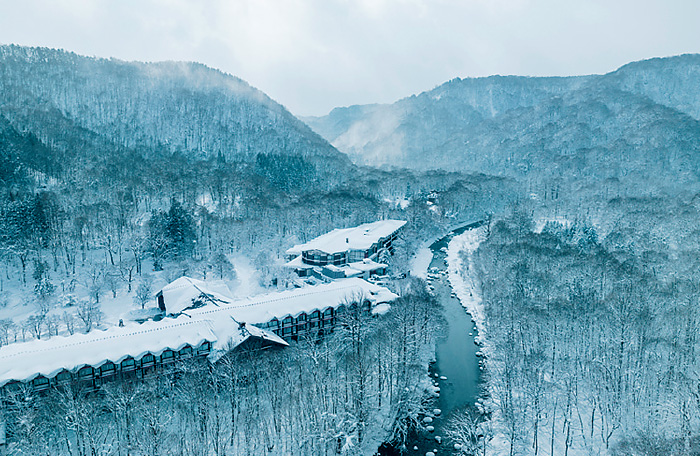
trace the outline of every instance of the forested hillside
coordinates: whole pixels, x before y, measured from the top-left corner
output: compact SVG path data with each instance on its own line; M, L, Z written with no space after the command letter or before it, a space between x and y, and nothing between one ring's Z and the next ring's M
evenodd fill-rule
M228 160L254 162L258 154L297 155L303 157L325 158L336 169L347 160L280 105L242 80L196 63L180 62L143 63L91 58L53 49L1 46L0 51L0 96L2 100L2 115L20 130L31 130L41 140L68 147L72 143L60 143L67 133L80 137L90 131L118 146L138 150L148 157L162 151L181 154L193 158L222 158ZM62 127L73 132L55 131L60 118L63 122Z
M476 252L473 269L464 266L461 275L477 277L483 297L483 350L487 356L485 410L490 420L480 425L484 436L477 447L488 446L493 454L530 454L697 455L699 439L698 352L698 250L698 202L641 199L636 201L611 200L603 210L616 222L602 228L579 222L566 226L556 223L546 224L540 232L526 212L519 210L491 227L489 235Z
M358 163L418 169L456 169L512 178L523 185L522 200L505 214L497 213L473 257L466 247L451 254L464 260L458 276L476 287L463 298L466 306L476 298L482 348L485 392L478 416L466 415L452 426L455 439L462 447L499 455L529 454L558 455L698 455L700 436L697 365L699 233L697 226L700 173L700 55L685 55L632 63L606 75L569 78L494 77L451 81L430 91L389 104L337 108L326 117L306 119L312 127Z
M202 277L231 269L230 255L248 256L260 273L260 282L268 286L273 278L285 277L280 254L289 246L332 229L388 217L410 220L409 237L414 243L461 218L479 217L504 205L517 193L515 184L507 179L450 172L417 173L405 171L393 173L358 167L273 100L236 78L194 63L142 63L90 58L52 49L4 46L0 48L0 249L5 274L0 287L9 306L2 315L57 312L63 303L84 299L100 302L107 295L116 299L149 279L143 273L166 271L163 281L185 273ZM17 320L9 338L28 337L24 322ZM49 304L39 309L33 301L39 294ZM29 305L22 312L10 310L23 303Z
M566 78L493 77L474 79L456 79L419 95L403 99L391 105L375 105L335 109L327 117L305 119L312 127L358 163L392 167L398 166L419 169L454 169L513 177L528 182L533 193L543 198L550 192L569 194L583 190L593 182L604 185L609 195L624 196L652 195L659 191L673 193L697 190L698 183L700 131L697 88L700 81L700 57L695 54L633 63L607 75Z

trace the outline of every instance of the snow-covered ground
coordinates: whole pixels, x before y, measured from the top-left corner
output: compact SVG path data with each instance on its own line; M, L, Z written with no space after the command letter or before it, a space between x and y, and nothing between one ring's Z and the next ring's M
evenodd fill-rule
M433 258L433 254L427 246L422 246L424 247L419 248L415 255L411 260L410 267L410 272L412 276L427 279L428 268Z
M228 258L233 265L236 272L236 278L233 284L228 284L234 298L243 298L261 293L265 291L263 287L261 287L259 279L259 273L250 260L250 259L242 255L229 255Z
M182 275L181 271L167 267L162 271L154 271L149 260L143 263L144 275L134 274L131 293L125 283L121 282L116 291L116 297L104 284L100 293L99 308L102 314L99 324L94 324L93 329L105 329L117 325L121 319L125 322L146 319L158 313L154 296L164 286ZM38 299L33 290L34 281L31 277L31 271L27 273L27 284L23 285L17 272L5 272L0 287L0 320L11 320L15 325L10 334L10 341L27 341L34 338L30 331L21 329L29 317L40 312ZM76 332L84 332L83 325L76 315L79 303L92 300L87 271L80 271L76 279L61 278L55 271L51 276L51 281L56 287L54 293L50 296L48 317L58 320L58 335L68 335L64 314L73 315ZM269 291L260 285L259 273L249 258L240 254L232 254L227 256L235 271L235 276L220 280L212 274L207 275L208 282L220 282L231 290L232 298L245 298ZM151 296L142 310L141 304L135 301L136 290L143 279L151 283ZM201 279L200 271L194 269L187 273ZM42 338L49 337L44 326Z
M541 233L546 225L549 223L552 223L560 226L564 228L568 228L574 223L565 217L559 216L552 216L550 217L543 217L539 218L534 221L534 233Z
M481 227L471 230L467 230L463 234L456 236L449 242L447 254L448 276L451 285L462 305L473 318L479 332L479 338L483 338L485 331L485 317L477 278L474 272L473 255L479 245L486 237L486 227ZM469 262L464 265L465 259Z
M490 342L484 306L482 299L479 280L474 265L474 253L486 238L486 227L480 227L466 232L452 239L448 246L447 258L449 279L453 289L461 303L473 318L478 330L477 342L490 370L494 372L504 371L505 367L498 365L496 349ZM505 423L502 418L497 400L499 394L493 378L486 385L487 397L479 405L490 413L490 426L493 437L487 446L487 454L495 456L507 456L511 451ZM593 446L587 448L575 442L568 449L568 456L582 456L591 454L594 450L599 454L607 454L605 448ZM563 454L566 436L565 432L556 432L554 438L554 454ZM550 424L545 418L540 431L541 442L551 442ZM591 416L591 411L584 406L579 405L581 416ZM600 419L597 419L594 427L597 436L600 428ZM549 455L548 449L540 448L542 455ZM520 447L533 449L531 443ZM561 403L565 403L566 397L560 397Z
M392 198L384 198L384 201L388 203L393 204L395 208L399 208L403 210L407 208L410 203L410 199L406 197L396 197Z

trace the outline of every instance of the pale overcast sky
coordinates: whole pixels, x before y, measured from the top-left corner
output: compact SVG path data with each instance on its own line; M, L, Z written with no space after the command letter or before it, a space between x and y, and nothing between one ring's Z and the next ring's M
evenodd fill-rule
M452 78L501 74L538 75L570 75L608 72L632 60L700 51L700 0L251 0L0 0L0 43L63 48L80 54L144 61L171 60L195 60L245 79L299 115L325 115L332 107L391 101L432 88Z

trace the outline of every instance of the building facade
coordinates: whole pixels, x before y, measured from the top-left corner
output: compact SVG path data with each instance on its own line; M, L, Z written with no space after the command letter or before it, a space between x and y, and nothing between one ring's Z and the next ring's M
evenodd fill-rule
M166 317L140 324L134 322L88 333L10 344L0 348L0 387L4 394L20 393L27 388L38 392L61 385L76 384L90 391L114 379L144 378L179 362L199 359L214 362L231 350L243 346L255 346L257 350L287 346L289 341L308 335L316 335L331 331L348 305L360 305L370 312L377 310L384 312L397 296L385 288L354 278L320 285L264 294L243 299L235 299L219 284L182 277L162 289L157 295L156 301Z
M303 244L296 245L286 251L287 267L292 268L301 277L315 276L332 280L345 277L362 277L366 279L373 275L386 273L387 265L378 261L382 251L393 254L394 244L398 237L401 229L407 222L399 220L382 220L352 228L338 229L332 231Z

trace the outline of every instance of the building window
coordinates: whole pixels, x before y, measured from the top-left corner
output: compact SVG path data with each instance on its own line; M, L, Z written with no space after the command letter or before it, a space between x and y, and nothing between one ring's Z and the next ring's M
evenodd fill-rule
M191 357L193 353L193 349L190 345L186 345L181 349L179 351L179 357L182 359L190 358Z
M108 361L108 362L99 367L99 372L101 377L114 375L116 372L116 367L113 363Z
M32 387L33 387L35 391L40 391L48 389L49 385L49 379L45 377L41 376L32 380Z
M155 357L151 354L146 354L140 359L141 368L152 367L155 363Z
M72 375L69 371L65 370L63 370L56 375L55 380L57 383L61 384L70 383L72 379Z
M85 366L80 369L79 368L78 375L79 379L84 380L92 380L94 376L94 369L90 366Z
M209 353L211 349L211 345L210 342L206 341L199 346L197 351L199 356L200 355L204 355Z
M171 350L165 350L161 355L161 362L164 363L169 363L174 361L175 359L175 353Z
M136 362L134 358L130 357L125 359L120 363L120 368L122 372L128 372L132 371L136 369Z

